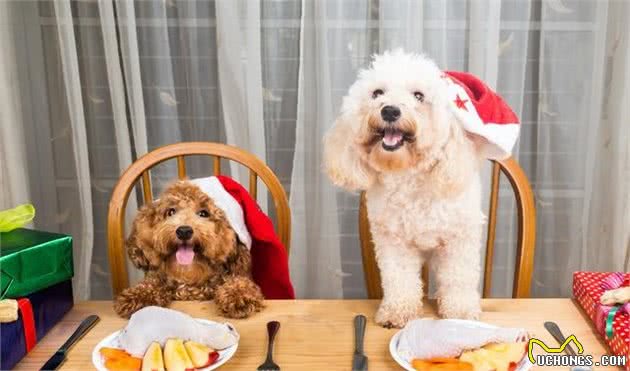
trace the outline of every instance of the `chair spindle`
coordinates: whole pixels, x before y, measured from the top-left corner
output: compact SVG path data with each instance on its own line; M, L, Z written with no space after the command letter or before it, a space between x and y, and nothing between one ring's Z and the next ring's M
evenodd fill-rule
M221 157L219 156L214 156L213 165L214 163L214 175L216 176L221 175Z
M143 196L145 204L148 204L152 202L153 198L151 184L150 174L149 170L145 170L147 171L142 172L142 176Z
M186 176L186 170L185 157L183 156L177 156L178 177L180 179L184 179Z
M483 288L483 297L490 297L492 281L493 260L496 230L496 225L498 202L500 179L500 166L497 162L493 162L491 184L491 190L489 208L486 249L484 281Z
M257 200L257 177L256 173L252 170L250 168L249 175L249 192L251 196L254 200Z

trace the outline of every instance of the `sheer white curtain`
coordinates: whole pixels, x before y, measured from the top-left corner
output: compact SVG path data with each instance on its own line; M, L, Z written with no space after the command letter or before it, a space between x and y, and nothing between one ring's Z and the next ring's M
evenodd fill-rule
M19 66L17 46L13 39L14 33L0 32L0 43L6 51L0 55L0 99L3 103L0 113L0 120L3 124L0 128L0 135L3 139L0 144L0 205L0 210L12 207L16 204L28 202L30 198L27 174L22 171L22 167L26 160L26 153L23 140L24 132L21 125L8 125L12 122L18 123L22 121L22 103L18 96L14 93L18 85L18 70ZM19 18L15 17L15 12L9 3L0 3L0 30L14 29L19 23Z
M534 186L538 211L538 231L533 295L541 296L569 296L572 270L630 270L630 127L628 123L630 94L630 4L623 1L522 1L518 0L396 1L333 0L193 1L57 0L0 2L0 165L1 209L31 200L39 212L34 227L71 234L75 237L76 298L108 298L110 293L105 221L110 193L121 172L136 158L163 144L193 140L227 142L247 149L266 161L279 177L289 195L293 216L291 273L299 297L365 297L357 230L358 196L335 189L321 171L321 137L334 120L344 93L372 54L399 47L428 54L446 69L467 70L479 75L502 94L522 119L522 135L515 154ZM506 180L501 187L494 295L510 295L515 243L514 201ZM155 194L176 176L175 163L164 163L152 173ZM208 159L190 158L187 164L192 177L211 173ZM133 193L127 215L132 217L140 200ZM273 207L263 195L258 201L273 217ZM225 166L224 171L240 178L240 166Z
M338 21L346 16L342 3L309 1L303 1L302 6L299 73L297 88L298 98L295 147L291 185L290 205L294 216L291 263L291 274L298 296L323 297L343 297L343 276L341 258L345 249L356 249L357 245L344 244L340 223L344 217L340 199L344 197L331 184L321 170L322 138L326 130L334 120L339 106L339 92L352 83L352 74L347 73L351 58L360 58L366 55L365 44L358 40L353 46L359 50L350 50L344 40L348 35ZM365 4L355 9L358 19L349 19L359 23L359 29L365 28ZM348 60L342 62L342 56L350 56Z

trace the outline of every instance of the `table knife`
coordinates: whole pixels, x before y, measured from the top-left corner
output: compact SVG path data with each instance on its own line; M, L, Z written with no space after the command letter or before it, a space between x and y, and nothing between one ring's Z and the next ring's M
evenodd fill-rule
M95 315L90 315L84 319L74 332L68 339L43 366L40 371L43 370L56 370L65 360L68 352L73 345L79 340L100 320L99 316Z
M556 323L551 321L544 322L544 326L547 330L561 346L566 342L566 338L563 334L559 327ZM589 366L572 366L568 371L593 371L593 368ZM576 356L576 353L570 345L571 344L566 344L564 350L567 355L572 356Z
M364 341L364 337L366 326L367 321L365 315L357 315L354 319L355 341L355 349L353 357L352 366L352 371L368 371L368 358L364 354L363 345Z

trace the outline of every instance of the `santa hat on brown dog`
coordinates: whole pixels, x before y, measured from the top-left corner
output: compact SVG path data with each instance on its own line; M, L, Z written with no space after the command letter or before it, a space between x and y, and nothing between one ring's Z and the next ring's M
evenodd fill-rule
M518 117L499 95L498 95L483 82L475 76L466 72L445 71L441 78L446 82L449 102L449 107L465 130L484 139L481 149L483 155L489 159L504 159L510 156L513 147L518 137L520 129Z
M272 222L269 217L262 212L256 202L242 186L231 178L224 176L214 176L205 178L195 179L190 182L197 186L213 200L216 206L223 210L229 223L234 230L240 242L244 244L250 251L252 259L252 274L254 282L260 287L263 294L267 299L295 299L295 294L289 277L288 258L286 250L276 235Z

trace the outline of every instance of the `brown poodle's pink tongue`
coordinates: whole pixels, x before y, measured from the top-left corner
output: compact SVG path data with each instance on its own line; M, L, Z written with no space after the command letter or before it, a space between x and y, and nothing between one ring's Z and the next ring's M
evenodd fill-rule
M195 253L192 246L190 246L180 245L177 250L176 253L176 259L179 264L184 265L188 265L192 264L195 254Z
M401 132L393 131L386 131L383 138L383 142L387 145L392 146L396 145L402 138L402 134Z

